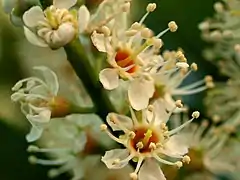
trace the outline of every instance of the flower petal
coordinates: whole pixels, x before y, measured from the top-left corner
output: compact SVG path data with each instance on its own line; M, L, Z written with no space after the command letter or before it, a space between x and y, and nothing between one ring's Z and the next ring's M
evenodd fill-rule
M188 152L188 148L189 146L187 144L187 139L182 135L174 135L170 137L169 141L167 141L162 152L163 153L171 157L179 158L183 155L187 154Z
M64 9L68 9L74 6L77 2L77 0L53 0L53 6L57 7L55 8Z
M114 124L111 120L111 118L116 118L119 124L122 126L128 129L132 129L133 125L133 123L132 119L126 116L117 114L115 113L109 113L107 117L107 123L109 124L113 131L117 131L122 130L118 125L118 124Z
M76 34L76 30L75 29L71 23L64 23L60 25L57 31L57 36L59 39L60 40L56 39L56 44L59 44L58 47L61 47L71 42L74 38ZM53 40L54 41L54 37ZM54 42L52 43L54 44Z
M26 27L24 25L24 33L26 37L27 40L31 43L37 46L44 47L48 47L48 45L41 39L39 37Z
M57 75L50 69L44 66L36 66L32 69L41 71L46 83L50 90L53 95L57 95L59 89L59 85Z
M139 172L139 177L138 175L139 180L166 180L166 179L162 171L157 162L153 159L147 159L143 164Z
M106 41L106 43L106 45L104 41L106 40L104 40L106 37L102 34L98 33L95 31L94 31L91 36L91 38L93 45L99 50L97 51L104 52L111 51L111 46L109 42L111 41ZM105 46L107 46L107 50L106 48Z
M85 5L83 5L79 8L78 13L78 19L79 31L80 33L84 32L84 31L87 27L89 23L90 19L90 13Z
M110 90L112 90L118 87L119 83L119 77L118 73L116 69L108 68L104 69L99 73L99 79L105 89Z
M40 127L44 125L50 121L51 117L51 111L47 109L43 110L43 111L36 115L32 115L28 114L26 117L31 123L31 124L35 126Z
M125 149L115 149L113 150L107 151L104 156L103 156L101 160L104 162L109 169L118 169L123 167L127 165L128 163L128 161L121 162L121 159L122 160L126 159L129 155L129 151ZM119 163L115 163L113 162L117 160L120 160L120 162Z
M128 95L131 106L136 110L141 110L147 108L147 107L149 103L149 99L153 96L154 90L154 83L151 81L142 78L140 79L136 79L130 83L130 85L128 91Z
M44 129L33 126L30 131L29 134L26 135L26 138L27 142L31 142L35 141L41 137L43 130Z
M39 6L34 6L31 8L23 14L23 20L24 24L28 27L33 27L37 26L38 22L42 20L44 20L44 14L42 10Z

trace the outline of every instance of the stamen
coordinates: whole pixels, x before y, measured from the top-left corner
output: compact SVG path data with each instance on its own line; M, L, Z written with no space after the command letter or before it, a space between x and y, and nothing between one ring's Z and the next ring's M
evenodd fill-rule
M49 165L61 165L67 162L68 160L69 159L62 160L64 159L56 160L45 160L39 159L34 156L30 156L29 158L29 162L33 164Z
M124 141L116 137L107 129L107 125L103 124L100 126L100 128L101 130L106 132L109 137L115 141L121 144L124 144Z
M69 151L69 149L65 148L67 149L61 148L51 148L53 149L49 148L50 149L46 148L40 148L34 145L30 145L27 150L29 152L45 153L54 152L62 152Z
M192 121L200 116L200 113L198 111L194 111L196 112L193 112L192 117L194 117L180 126L168 132L169 133L169 137L170 136L176 133L192 122Z

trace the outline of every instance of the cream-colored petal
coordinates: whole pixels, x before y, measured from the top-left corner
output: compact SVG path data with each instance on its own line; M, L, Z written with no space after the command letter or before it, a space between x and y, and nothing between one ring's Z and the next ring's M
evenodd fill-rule
M132 119L126 116L117 114L115 113L109 113L107 117L107 123L109 124L113 131L115 131L124 130L120 127L124 127L129 130L133 128L133 123ZM116 122L118 123L113 123L114 120L118 121Z
M131 106L136 110L141 110L147 108L147 107L149 103L149 99L153 96L154 90L154 83L151 81L144 79L135 79L135 80L131 82L128 91L128 96Z
M119 83L119 78L118 71L116 69L110 68L105 68L107 69L103 69L99 74L99 79L105 89L110 90L112 90L118 87Z
M112 47L111 49L110 41L108 40L107 40L105 45L105 41L104 43L105 40L103 39L107 38L102 34L98 33L95 31L94 31L91 36L91 38L93 45L99 50L97 51L104 52L111 51ZM107 46L107 50L106 48Z
M44 47L48 47L48 45L41 39L39 37L26 27L24 25L24 33L26 37L27 40L31 43L37 46Z
M36 115L32 115L28 114L26 117L30 122L32 124L35 126L39 127L44 126L50 121L51 117L51 111L47 109L44 110L38 114Z
M103 156L101 160L104 162L109 169L119 169L127 165L128 163L128 161L124 161L122 162L120 161L126 159L129 155L129 151L125 149L115 149L113 150L107 151L104 156ZM116 163L117 162L119 163Z
M28 27L33 27L37 26L38 22L42 20L44 20L44 15L42 9L38 6L34 6L31 8L23 14L23 20L24 24Z
M147 159L143 164L139 172L139 174L138 179L141 180L166 180L166 179L160 167L159 168L159 164L153 159Z
M174 135L172 136L171 136L169 140L166 143L162 152L163 153L169 156L179 158L184 155L188 153L189 144L188 146L187 141L186 137L185 137L181 135Z
M59 40L56 39L56 43L60 42L61 44L58 46L63 46L71 42L74 38L76 34L76 30L71 23L64 23L60 25L57 31L57 34L59 38ZM54 37L53 39L53 44L54 42Z
M90 13L85 5L83 5L79 8L78 13L78 18L79 32L81 33L85 31L89 23L90 19Z
M56 8L63 9L68 9L74 6L77 2L77 0L53 0L53 4Z
M156 100L153 104L155 116L155 124L156 126L162 124L160 123L164 123L168 121L169 117L169 115L166 110L166 105L164 100L163 99L160 99ZM147 117L149 121L151 121L153 116L153 112L148 111L147 113Z
M36 66L32 69L41 71L42 74L48 87L53 95L57 95L59 89L59 85L57 76L52 70L47 67L43 66Z
M30 131L26 136L27 143L28 142L33 142L37 140L41 137L43 130L42 128L35 127L33 126Z

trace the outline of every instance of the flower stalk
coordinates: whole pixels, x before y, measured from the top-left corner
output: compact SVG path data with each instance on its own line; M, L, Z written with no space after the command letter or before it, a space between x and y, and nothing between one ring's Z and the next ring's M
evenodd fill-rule
M81 80L83 84L91 98L94 102L95 109L94 110L101 118L105 119L108 113L115 110L107 95L107 92L102 88L100 83L94 73L94 69L91 65L89 60L84 51L84 47L82 45L79 41L74 41L69 44L69 45L65 46L65 50L67 55L68 60L72 66L75 71L77 75Z

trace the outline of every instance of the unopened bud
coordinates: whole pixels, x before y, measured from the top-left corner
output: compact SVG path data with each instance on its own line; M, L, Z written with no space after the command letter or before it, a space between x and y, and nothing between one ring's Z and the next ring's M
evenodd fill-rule
M218 13L220 13L224 12L224 7L222 3L220 2L216 2L214 5L214 10Z

